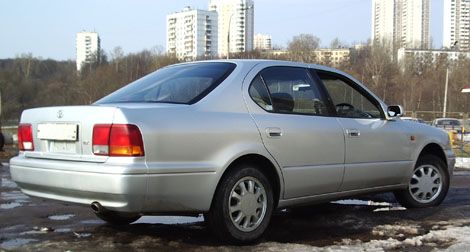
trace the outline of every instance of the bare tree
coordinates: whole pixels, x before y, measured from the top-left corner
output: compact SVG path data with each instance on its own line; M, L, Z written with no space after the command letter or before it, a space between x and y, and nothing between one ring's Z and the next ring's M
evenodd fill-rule
M311 34L301 34L293 37L292 41L289 42L288 47L288 51L292 60L310 63L315 62L315 56L314 52L319 46L320 42L319 38Z
M349 46L344 42L342 41L338 38L334 38L330 43L330 48L334 49L345 48Z

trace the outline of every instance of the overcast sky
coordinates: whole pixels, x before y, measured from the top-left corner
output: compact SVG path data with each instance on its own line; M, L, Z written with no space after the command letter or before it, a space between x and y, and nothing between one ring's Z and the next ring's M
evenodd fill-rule
M83 30L99 32L103 49L108 52L120 45L126 53L159 47L165 50L166 22L166 15L189 6L207 10L208 0L18 0L0 0L0 58L11 58L22 53L31 53L37 57L65 60L75 58L75 34ZM371 0L255 0L255 33L271 34L274 45L285 46L293 36L303 33L313 34L320 38L323 46L328 46L331 40L336 37L347 43L364 42L370 38L371 20ZM431 31L434 47L440 47L442 43L442 0L431 0Z

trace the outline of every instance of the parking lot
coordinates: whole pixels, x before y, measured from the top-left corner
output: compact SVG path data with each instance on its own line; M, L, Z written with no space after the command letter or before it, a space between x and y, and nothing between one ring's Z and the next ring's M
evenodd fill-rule
M407 210L399 206L390 194L381 194L372 197L342 200L326 204L292 209L284 209L276 213L266 235L259 244L246 247L228 246L215 240L205 225L202 217L145 217L130 226L116 228L107 225L95 217L89 208L65 203L28 197L22 194L14 182L10 179L8 163L4 162L1 168L0 201L0 250L45 251L67 251L110 250L116 251L148 249L155 250L185 250L216 251L220 250L233 251L243 250L260 251L322 251L339 250L350 251L375 250L407 250L428 251L435 248L453 251L470 250L470 170L456 171L448 197L439 208Z

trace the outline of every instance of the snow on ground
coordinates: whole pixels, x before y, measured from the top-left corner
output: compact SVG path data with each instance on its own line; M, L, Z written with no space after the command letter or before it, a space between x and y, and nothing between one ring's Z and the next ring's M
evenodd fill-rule
M388 225L378 226L373 230L373 234L385 238L380 240L376 239L367 242L363 242L359 240L343 239L332 246L320 247L315 247L302 244L282 243L270 242L261 244L256 247L255 251L319 251L323 252L338 251L368 251L405 250L426 246L435 251L469 251L470 245L470 226L457 227L455 223L442 222L432 228L435 229L423 235L418 235L419 231L419 227L414 225L407 226L403 225ZM443 250L446 246L448 248Z
M458 157L457 156L456 161L455 167L457 168L466 169L470 169L470 158L464 158Z

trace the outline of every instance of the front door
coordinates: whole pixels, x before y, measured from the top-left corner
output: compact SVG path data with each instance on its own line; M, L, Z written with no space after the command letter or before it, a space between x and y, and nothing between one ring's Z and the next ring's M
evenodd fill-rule
M411 146L410 136L406 135L399 127L399 122L386 120L378 101L353 81L341 75L324 71L317 71L318 76L328 91L332 101L336 105L337 119L343 129L346 149L345 158L345 171L344 180L340 190L344 191L400 184L412 164L411 157Z

